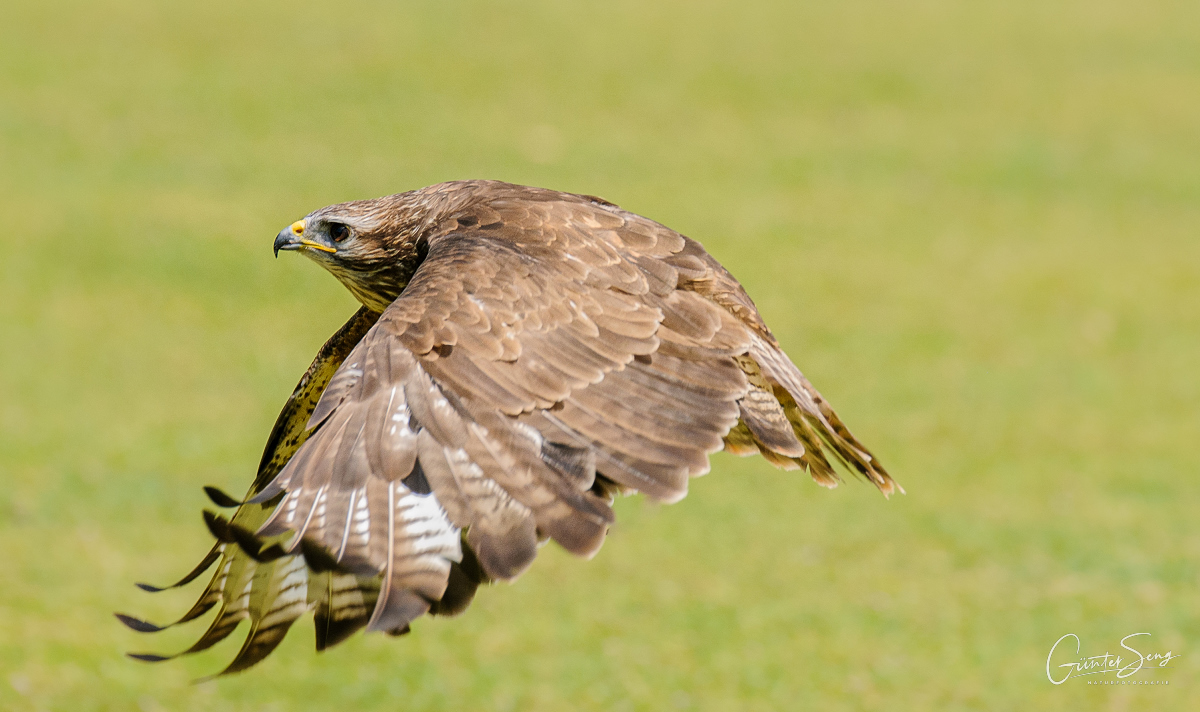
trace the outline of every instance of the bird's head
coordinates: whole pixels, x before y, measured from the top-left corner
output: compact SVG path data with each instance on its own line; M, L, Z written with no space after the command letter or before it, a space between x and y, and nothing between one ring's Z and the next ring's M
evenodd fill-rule
M322 265L336 277L368 308L381 311L396 298L407 284L420 261L417 242L419 210L402 194L382 198L331 205L313 212L279 232L274 241L274 251L298 251Z

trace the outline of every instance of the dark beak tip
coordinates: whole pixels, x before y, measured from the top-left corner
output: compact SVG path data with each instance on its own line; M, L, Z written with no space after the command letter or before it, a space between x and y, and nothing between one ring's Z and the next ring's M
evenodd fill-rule
M278 252L282 249L291 249L297 242L289 229L284 229L277 234L273 244L273 251L276 258L278 257Z

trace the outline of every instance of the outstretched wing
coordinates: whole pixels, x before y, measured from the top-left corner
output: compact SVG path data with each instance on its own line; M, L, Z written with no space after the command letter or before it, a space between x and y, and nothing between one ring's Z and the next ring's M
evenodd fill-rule
M153 592L184 586L218 563L216 570L197 602L178 620L164 627L118 613L120 621L139 632L153 632L197 619L215 607L218 611L205 634L181 655L202 651L226 638L246 619L252 627L240 652L223 673L239 672L262 659L278 645L294 621L310 608L316 607L318 648L338 642L357 628L344 632L342 621L350 620L371 595L372 577L339 576L310 568L302 555L264 556L244 533L258 529L275 508L272 503L241 504L213 488L206 488L218 506L237 506L231 521L207 511L204 518L218 541L195 569L171 586L161 587L139 584L142 589ZM270 434L250 496L257 494L277 476L313 432L306 425L328 383L351 351L380 315L362 308L324 344L286 402ZM177 657L152 654L131 654L134 658L154 662ZM351 596L334 596L344 590L354 591ZM239 537L249 545L246 549L237 543Z
M533 561L539 541L549 537L580 556L598 551L612 518L612 495L636 491L670 502L685 495L688 478L708 471L708 455L723 448L742 454L760 452L778 466L806 468L822 485L837 483L826 449L889 493L895 484L785 356L741 288L695 241L597 199L526 189L465 207L429 229L426 258L401 295L360 338L325 388L301 433L312 434L293 454L282 447L263 461L287 463L261 470L256 495L229 523L212 519L222 565L205 595L218 591L224 608L201 643L225 636L241 618L251 619L251 636L229 670L242 669L268 653L310 602L329 632L319 646L339 640L360 627L400 634L424 612L454 612L463 609L481 580L515 578Z

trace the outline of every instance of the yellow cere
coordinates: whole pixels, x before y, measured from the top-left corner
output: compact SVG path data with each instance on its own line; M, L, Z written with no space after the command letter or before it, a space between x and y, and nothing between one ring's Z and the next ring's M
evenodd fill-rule
M294 234L298 236L303 234L305 227L303 220L298 220L291 225L290 229Z

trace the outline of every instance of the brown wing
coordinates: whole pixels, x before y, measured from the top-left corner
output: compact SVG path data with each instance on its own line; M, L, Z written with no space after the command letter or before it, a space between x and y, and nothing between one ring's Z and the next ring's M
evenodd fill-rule
M260 527L274 509L274 503L250 503L239 506L231 521L205 511L205 519L218 541L197 567L177 583L164 588L139 583L142 589L154 592L186 585L217 563L217 569L194 606L176 622L162 627L119 613L118 619L139 632L153 632L197 619L216 606L217 612L206 633L181 655L202 651L228 637L246 619L252 627L241 650L223 674L245 669L272 652L294 621L310 608L316 607L318 649L337 642L356 629L338 623L352 618L354 600L369 598L373 582L372 577L340 576L312 570L302 555L275 556L243 535ZM276 476L312 434L307 423L328 383L349 353L378 318L379 314L361 308L320 350L282 410L271 433L250 495L256 494ZM227 496L210 488L210 494L221 506L237 505ZM130 657L153 662L176 657L151 654L134 654ZM353 586L354 596L340 598L333 606L336 591Z
M241 669L269 652L283 632L295 615L277 612L280 591L303 578L294 561L306 561L308 598L336 631L332 643L360 627L400 633L422 612L457 612L484 578L515 578L532 562L540 539L548 536L578 555L596 552L612 519L612 493L639 491L668 502L684 496L688 478L708 471L708 455L723 448L742 454L760 452L780 467L806 467L821 484L837 483L821 444L889 493L895 485L784 355L740 286L697 243L649 220L585 197L515 187L463 208L429 229L427 257L403 292L354 347L327 386L306 425L314 432L246 507L260 507L267 516L213 526L220 538L252 553L251 573L231 567L220 590L236 592L249 581L249 599L224 605L252 623L252 635L230 669ZM253 592L268 591L255 606Z

